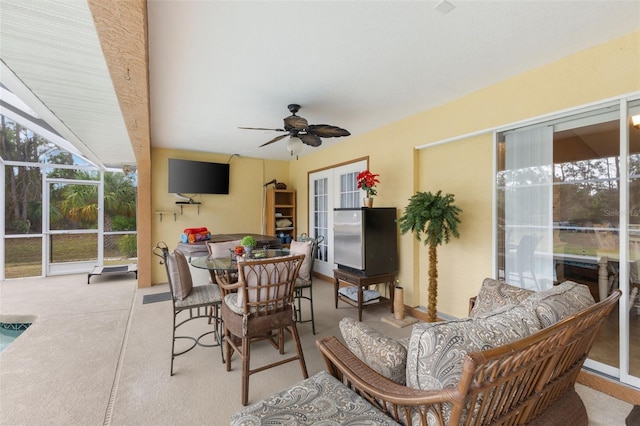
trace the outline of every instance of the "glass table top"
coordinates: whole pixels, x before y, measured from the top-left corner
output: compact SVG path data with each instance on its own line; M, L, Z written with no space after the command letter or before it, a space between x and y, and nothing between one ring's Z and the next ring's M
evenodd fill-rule
M192 266L198 268L219 271L237 271L237 263L236 256L230 254L229 256L220 258L211 258L210 256L192 257L190 262ZM251 259L264 259L283 256L291 254L288 249L254 249L249 256L246 253L243 257Z

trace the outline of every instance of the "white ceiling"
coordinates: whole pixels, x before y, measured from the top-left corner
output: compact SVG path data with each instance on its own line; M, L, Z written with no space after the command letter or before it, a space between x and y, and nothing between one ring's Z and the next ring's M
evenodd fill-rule
M291 102L303 106L298 114L313 124L339 125L357 136L460 97L497 82L631 32L640 29L640 1L547 1L513 0L505 1L449 0L456 8L446 15L433 8L438 1L276 1L148 0L151 130L152 146L275 159L290 159L283 140L262 149L258 146L279 134L274 132L237 129L241 126L281 128ZM0 59L69 130L65 133L52 124L62 135L72 134L106 164L130 163L133 156L101 54L85 0L0 0ZM322 147L343 141L348 138L325 139ZM318 149L306 147L302 154Z
M90 160L99 164L115 165L135 163L134 155L93 23L92 17L85 0L0 0L0 81L23 100L41 118L48 122L57 132L76 146Z

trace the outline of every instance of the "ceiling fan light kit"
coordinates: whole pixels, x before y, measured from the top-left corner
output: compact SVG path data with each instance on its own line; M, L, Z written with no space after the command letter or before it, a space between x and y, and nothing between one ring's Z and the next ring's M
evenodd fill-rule
M261 147L266 146L288 137L287 145L287 149L292 155L298 156L302 149L304 144L314 147L319 147L322 143L321 138L340 137L349 136L351 132L336 126L324 124L310 125L306 119L296 115L300 108L299 104L289 104L288 108L292 115L284 118L284 129L255 128L247 127L240 127L241 129L258 130L267 130L279 132L286 132L285 134L278 136L259 146Z
M299 153L300 154L304 147L302 140L300 138L293 136L291 136L287 141L287 145L286 147L292 157L295 156L297 160L298 158Z

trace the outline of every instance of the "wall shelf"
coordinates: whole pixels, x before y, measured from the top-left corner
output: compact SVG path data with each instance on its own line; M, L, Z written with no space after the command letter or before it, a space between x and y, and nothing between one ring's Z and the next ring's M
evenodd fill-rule
M199 216L199 211L201 203L199 202L176 202L176 206L177 204L180 208L180 215L184 214L183 213L183 206L196 206L197 208L197 213Z
M163 219L164 214L165 215L172 215L175 222L177 219L177 212L173 211L156 211L155 214L159 215L161 223Z
M183 215L183 206L197 206L197 213L199 216L199 212L201 203L199 202L176 202L176 205L180 207L179 211L156 211L155 214L159 215L161 223L164 216L172 215L174 219L174 222L177 221L177 215Z

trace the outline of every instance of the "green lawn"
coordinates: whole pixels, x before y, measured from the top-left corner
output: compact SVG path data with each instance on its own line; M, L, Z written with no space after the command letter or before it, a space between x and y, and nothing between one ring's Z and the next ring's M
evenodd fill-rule
M32 237L34 238L5 239L5 278L14 278L34 276L40 276L42 272L42 237ZM80 234L78 235L57 235L53 237L52 261L56 263L78 261L97 261L97 236L90 234ZM104 265L111 265L132 263L130 259L123 255L118 248L117 241L121 236L105 236Z

